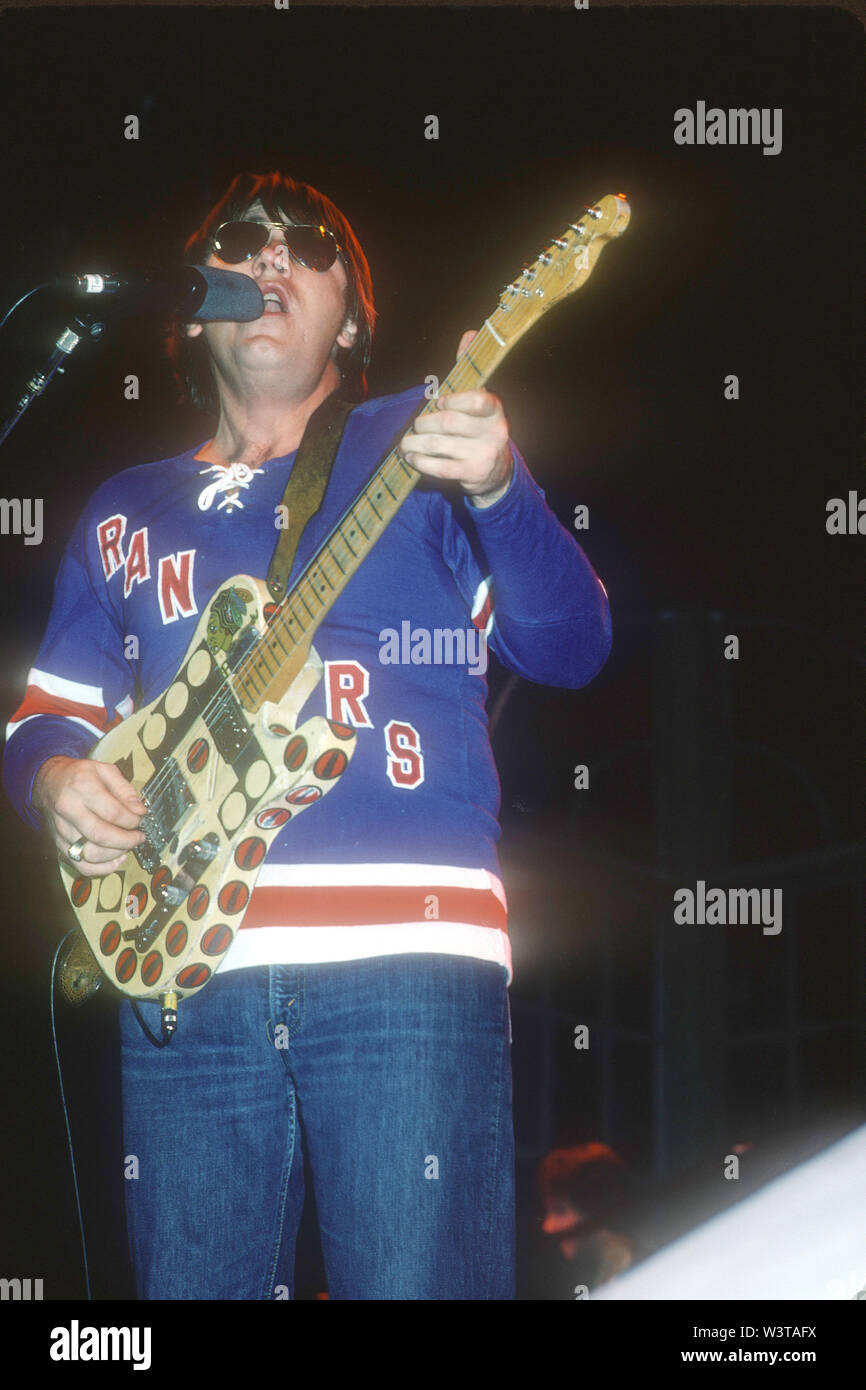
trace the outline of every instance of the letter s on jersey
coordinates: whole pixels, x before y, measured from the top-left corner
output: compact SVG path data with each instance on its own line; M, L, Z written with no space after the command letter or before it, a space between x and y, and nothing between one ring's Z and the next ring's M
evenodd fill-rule
M410 724L392 719L385 727L384 732L387 754L386 771L390 782L396 787L412 789L420 785L424 779L424 759L421 749L419 732Z

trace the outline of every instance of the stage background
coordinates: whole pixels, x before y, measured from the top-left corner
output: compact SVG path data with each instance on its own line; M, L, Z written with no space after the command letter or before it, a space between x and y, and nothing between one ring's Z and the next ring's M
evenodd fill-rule
M548 690L490 671L516 974L513 1001L522 1298L570 1297L567 1272L540 1237L534 1168L550 1147L598 1138L614 1146L660 1202L659 1242L862 1121L864 1111L862 723L862 536L826 534L826 501L862 487L864 31L845 11L821 9L271 9L41 9L0 15L0 142L4 212L0 230L0 306L62 271L168 265L236 170L280 168L323 189L349 217L370 259L380 315L369 388L378 396L447 372L463 329L480 325L504 284L595 197L624 190L633 220L578 296L550 314L495 378L518 445L565 526L584 503L590 526L578 536L611 595L615 640L605 671L583 692ZM155 322L131 319L79 355L0 451L3 495L44 498L44 543L0 535L5 618L2 705L11 714L38 646L61 553L87 495L117 469L175 453L210 433L199 417L176 403ZM66 921L52 854L7 808L3 813L2 1275L45 1279L45 1298L78 1298L83 1290L71 1185L48 1029L48 965ZM112 1004L58 1015L84 1192L95 1295L127 1298ZM696 883L785 888L784 929L673 927L672 890ZM697 105L782 109L783 150L676 145L673 112ZM3 415L64 324L58 303L38 295L0 333ZM311 1213L299 1273L299 1297L322 1288ZM723 1157L743 1144L740 1183L723 1180ZM740 636L739 661L723 659L725 635ZM123 398L127 374L140 377L140 400ZM589 789L574 789L575 765L589 766ZM739 400L725 400L724 378L738 375ZM123 138L128 114L141 122L137 141ZM578 1025L589 1025L589 1049L573 1046ZM439 139L424 139L428 115L439 117Z

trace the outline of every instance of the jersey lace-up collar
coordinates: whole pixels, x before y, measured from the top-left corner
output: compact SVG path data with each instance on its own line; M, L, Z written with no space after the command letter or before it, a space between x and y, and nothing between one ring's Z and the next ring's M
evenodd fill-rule
M235 507L243 509L243 504L239 495L241 489L248 489L258 470L251 469L248 465L241 463L234 463L227 466L216 464L200 470L200 474L217 474L216 478L203 488L198 498L198 507L202 510L208 510L219 493L226 493L218 504L218 510L225 509L229 516Z

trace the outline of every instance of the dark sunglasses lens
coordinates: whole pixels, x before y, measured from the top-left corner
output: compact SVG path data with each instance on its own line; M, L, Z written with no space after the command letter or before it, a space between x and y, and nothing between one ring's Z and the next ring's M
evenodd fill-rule
M215 254L228 264L237 264L249 259L261 251L269 239L269 229L256 223L239 221L226 224L220 229L214 243Z
M285 233L287 244L292 254L300 260L306 267L318 271L325 271L333 265L336 258L336 244L333 237L323 228L312 226L288 227Z

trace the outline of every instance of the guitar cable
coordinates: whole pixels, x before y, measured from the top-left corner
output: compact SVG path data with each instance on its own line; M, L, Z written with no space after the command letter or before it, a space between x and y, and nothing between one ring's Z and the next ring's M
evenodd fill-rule
M148 1040L157 1048L163 1048L170 1042L177 1028L177 994L173 991L168 991L160 996L162 1038L157 1038L143 1018L135 999L130 999L131 1004L135 1017Z
M70 1164L80 1238L87 1301L92 1301L86 1241L77 1171L57 1036L55 1009L55 988L57 963L64 946L78 931L78 927L72 927L61 940L56 949L51 965L49 985L49 1007L53 1048ZM159 1040L151 1031L141 1015L135 1000L130 1001L137 1020L150 1041L158 1048L166 1046L175 1032L177 1024L177 994L171 990L161 997L162 1011L161 1017L163 1037Z
M79 928L73 927L60 942L55 952L51 967L49 988L51 1028L57 1074L71 1167L82 1252L87 1300L92 1301L83 1218L73 1144L67 1106L57 1039L54 1000L55 1002L55 980L57 961L64 946Z

